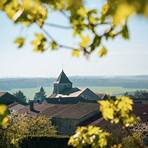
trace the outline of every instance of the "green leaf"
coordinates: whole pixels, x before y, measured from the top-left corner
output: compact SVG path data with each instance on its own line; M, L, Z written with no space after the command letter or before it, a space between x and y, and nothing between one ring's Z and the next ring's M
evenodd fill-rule
M95 48L99 46L101 42L101 37L97 35L96 34L92 44L89 46L91 47L91 51L95 50Z
M129 33L127 25L124 25L122 30L121 34L124 39L129 39Z
M101 57L104 57L107 53L107 49L104 47L103 47L98 51L98 55Z
M58 48L58 46L57 42L53 41L52 41L50 45L52 50L54 50Z
M17 44L18 48L20 48L24 46L25 41L24 37L18 37L17 39L16 37L15 43Z
M79 45L84 48L88 46L90 42L90 38L87 34L86 36L81 35L81 40Z
M80 57L80 50L78 49L73 49L72 52L72 56L75 57Z
M46 42L47 40L45 36L43 35L45 34L40 33L36 33L35 36L35 38L32 42L33 48L34 46L33 50L36 52L44 52L46 49Z

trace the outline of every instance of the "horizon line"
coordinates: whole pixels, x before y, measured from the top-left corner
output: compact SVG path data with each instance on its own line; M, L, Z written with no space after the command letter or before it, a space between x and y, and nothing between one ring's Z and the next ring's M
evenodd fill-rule
M66 75L69 77L137 77L142 76L140 77L148 76L148 74L132 74L134 75L128 74L130 75ZM11 76L12 77L8 76L10 77L0 77L0 79L28 79L39 78L48 79L52 79L53 78L54 79L58 77L54 76L56 77L50 76L52 77L42 76L33 76L35 77L31 76L13 76L15 77Z

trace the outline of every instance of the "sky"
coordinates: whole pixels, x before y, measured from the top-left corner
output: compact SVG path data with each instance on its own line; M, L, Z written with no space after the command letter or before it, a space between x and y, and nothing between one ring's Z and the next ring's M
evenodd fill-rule
M75 58L71 56L71 51L67 49L62 49L55 51L47 51L41 54L33 52L29 41L33 39L32 33L41 31L35 26L30 27L32 28L27 29L23 28L19 25L14 25L5 15L0 12L0 78L15 77L57 77L60 72L63 69L67 75L72 76L105 76L128 75L148 75L148 19L141 16L131 17L128 24L130 31L130 40L125 40L120 37L114 40L109 41L104 43L109 50L108 55L103 58L99 58L96 53L92 54L88 60L83 55L79 58ZM73 46L77 43L73 36L71 36L71 30L63 30L51 27L47 27L48 31L61 43L66 44ZM57 13L51 12L47 21L54 23L66 24L67 22L64 17ZM20 35L24 35L27 39L27 45L22 49L18 49L13 42L15 38ZM89 3L90 7L93 7L92 3Z

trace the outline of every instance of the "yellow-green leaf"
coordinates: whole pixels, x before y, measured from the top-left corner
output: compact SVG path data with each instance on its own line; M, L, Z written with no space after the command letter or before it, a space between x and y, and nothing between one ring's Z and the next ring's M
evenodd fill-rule
M98 55L101 57L105 56L107 53L107 49L104 47L103 47L98 51Z
M5 105L0 105L0 115L4 115L7 111L7 106Z
M35 36L35 38L32 42L33 48L34 46L33 50L36 52L44 52L46 49L46 42L47 40L45 36L43 35L45 34L40 33L36 33Z
M17 44L18 48L20 48L24 46L25 41L24 37L18 37L17 39L16 37L15 43Z
M57 42L53 41L52 41L50 45L51 46L51 50L52 48L53 50L58 48L58 46Z
M80 57L80 50L76 49L73 49L72 52L72 56L75 57Z
M82 7L81 8L77 10L77 12L80 16L85 17L87 15L87 11L86 8Z
M81 35L81 37L80 46L84 48L88 46L90 43L90 38L87 34L86 36Z

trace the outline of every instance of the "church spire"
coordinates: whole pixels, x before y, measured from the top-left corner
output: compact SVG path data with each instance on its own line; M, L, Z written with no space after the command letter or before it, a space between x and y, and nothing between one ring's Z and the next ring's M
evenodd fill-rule
M59 83L72 83L68 78L64 72L63 69L59 76L56 82Z

